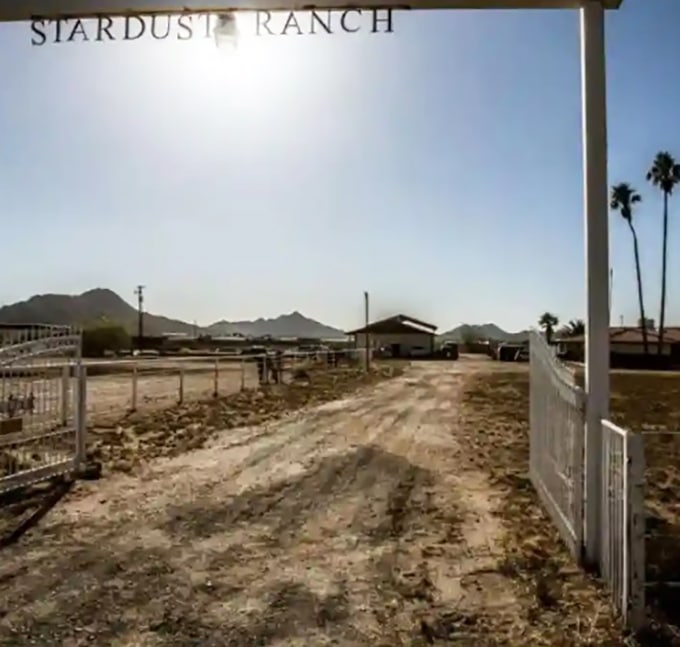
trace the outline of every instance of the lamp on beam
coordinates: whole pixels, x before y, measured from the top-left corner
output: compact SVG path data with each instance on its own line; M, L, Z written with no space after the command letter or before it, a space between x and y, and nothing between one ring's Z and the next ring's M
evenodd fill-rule
M238 42L238 30L236 20L236 16L234 12L224 12L217 14L217 23L213 30L216 44L218 48L236 49Z

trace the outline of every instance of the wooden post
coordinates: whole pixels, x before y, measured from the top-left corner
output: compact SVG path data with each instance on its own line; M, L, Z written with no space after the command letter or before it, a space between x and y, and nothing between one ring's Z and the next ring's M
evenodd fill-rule
M219 392L219 358L215 358L214 367L214 380L213 397L217 399Z
M178 404L182 404L184 400L184 368L185 367L181 366L179 372L179 387Z
M240 364L241 381L240 390L243 391L245 390L245 363L243 359L241 359Z

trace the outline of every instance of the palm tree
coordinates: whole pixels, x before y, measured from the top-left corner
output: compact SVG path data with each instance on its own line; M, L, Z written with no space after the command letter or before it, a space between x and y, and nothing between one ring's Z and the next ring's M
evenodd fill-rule
M657 154L651 168L647 174L647 180L662 191L664 199L663 214L662 270L661 289L661 299L659 321L659 331L658 354L662 354L665 322L666 296L667 241L668 221L668 200L675 186L680 180L680 166L669 152L663 151Z
M579 319L570 320L566 326L564 332L565 336L570 337L574 337L581 336L585 334L585 324L583 320Z
M545 337L548 344L551 344L554 328L559 324L559 320L557 316L550 313L551 312L546 312L542 314L539 320L539 325L544 331Z
M643 291L638 241L636 231L633 222L633 205L641 202L641 197L628 183L621 183L612 187L610 206L611 210L618 210L622 218L627 222L633 238L634 255L637 280L639 308L640 310L640 323L643 339L644 354L648 354L649 350L648 345L648 338L643 296Z

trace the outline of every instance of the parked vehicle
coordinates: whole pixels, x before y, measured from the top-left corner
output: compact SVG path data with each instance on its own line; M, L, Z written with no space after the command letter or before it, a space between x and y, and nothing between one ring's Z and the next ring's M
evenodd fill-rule
M520 362L528 362L530 358L529 349L525 348L520 348L517 352L515 356L515 361Z
M459 347L457 343L451 341L447 341L442 344L441 349L442 356L448 359L457 360L459 357Z
M410 357L423 357L429 355L430 351L426 348L421 346L413 346L410 350Z
M503 343L498 347L497 356L498 361L516 361L518 352L519 352L525 347L519 344L507 343Z

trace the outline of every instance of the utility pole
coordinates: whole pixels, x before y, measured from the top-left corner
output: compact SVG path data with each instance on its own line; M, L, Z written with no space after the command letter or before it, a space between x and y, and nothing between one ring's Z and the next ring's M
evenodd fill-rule
M137 296L138 300L138 341L137 339L138 348L141 349L143 341L144 334L143 321L143 310L144 294L144 290L146 286L142 285L138 285L135 291L135 295Z
M365 342L366 348L365 350L366 356L365 360L366 364L366 371L368 372L370 369L371 354L370 343L370 333L366 329L365 338ZM369 294L366 290L364 293L365 313L365 328L367 329L369 325Z

